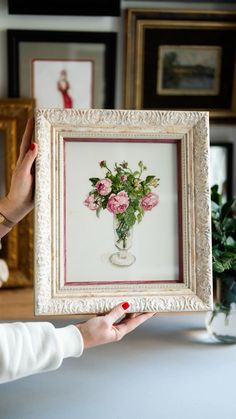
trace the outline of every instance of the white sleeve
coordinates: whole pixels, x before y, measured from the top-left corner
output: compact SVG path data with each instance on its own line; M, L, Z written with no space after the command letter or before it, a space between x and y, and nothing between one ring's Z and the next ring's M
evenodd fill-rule
M14 380L29 375L50 370L57 369L61 364L64 358L71 357L79 357L83 351L83 339L79 329L72 325L61 328L55 328L51 323L45 322L25 323L17 322L19 323L0 324L0 383Z

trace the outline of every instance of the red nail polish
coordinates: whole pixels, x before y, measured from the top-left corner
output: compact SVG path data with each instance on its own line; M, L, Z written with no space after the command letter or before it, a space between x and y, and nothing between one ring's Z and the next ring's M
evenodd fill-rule
M126 302L122 304L122 308L125 310L127 310L129 308L130 304L127 302Z
M29 147L29 150L33 151L35 148L35 144L33 143L31 143Z

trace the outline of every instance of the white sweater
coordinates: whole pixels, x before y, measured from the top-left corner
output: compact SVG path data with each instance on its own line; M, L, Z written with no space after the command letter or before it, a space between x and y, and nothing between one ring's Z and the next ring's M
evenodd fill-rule
M83 351L83 339L79 330L73 325L61 328L55 328L52 324L47 322L23 323L19 323L0 324L0 383L11 381L25 376L41 372L57 369L61 364L64 358L71 357L79 357Z

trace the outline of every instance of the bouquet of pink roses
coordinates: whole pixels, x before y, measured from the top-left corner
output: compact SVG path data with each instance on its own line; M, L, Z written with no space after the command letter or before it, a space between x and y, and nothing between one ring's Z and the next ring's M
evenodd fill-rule
M116 216L118 220L118 225L116 232L120 240L125 241L129 230L136 222L140 223L146 211L152 210L159 202L159 196L151 191L159 185L159 179L153 175L149 175L142 179L143 173L147 168L142 161L139 161L137 170L133 171L129 168L127 162L123 162L119 164L116 163L113 171L107 165L106 161L100 161L100 167L105 169L105 176L101 179L94 177L89 179L92 185L92 188L84 202L85 205L91 210L95 211L98 217L101 210L107 210Z

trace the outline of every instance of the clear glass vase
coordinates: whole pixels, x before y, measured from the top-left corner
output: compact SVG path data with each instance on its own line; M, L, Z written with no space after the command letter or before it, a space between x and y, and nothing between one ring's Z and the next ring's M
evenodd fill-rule
M230 307L228 312L216 305L213 311L207 313L206 320L206 327L209 334L219 341L225 343L236 343L236 303L231 303Z
M217 279L217 290L216 303L214 307L213 311L207 313L206 320L206 327L209 334L221 342L228 343L236 343L236 276L234 271L230 271L225 273L222 277Z
M133 233L133 227L129 227L125 222L122 217L118 217L114 214L113 222L114 236L115 246L118 250L118 252L114 253L110 256L110 261L113 265L120 266L129 266L134 263L136 259L134 255L129 251L132 245Z

